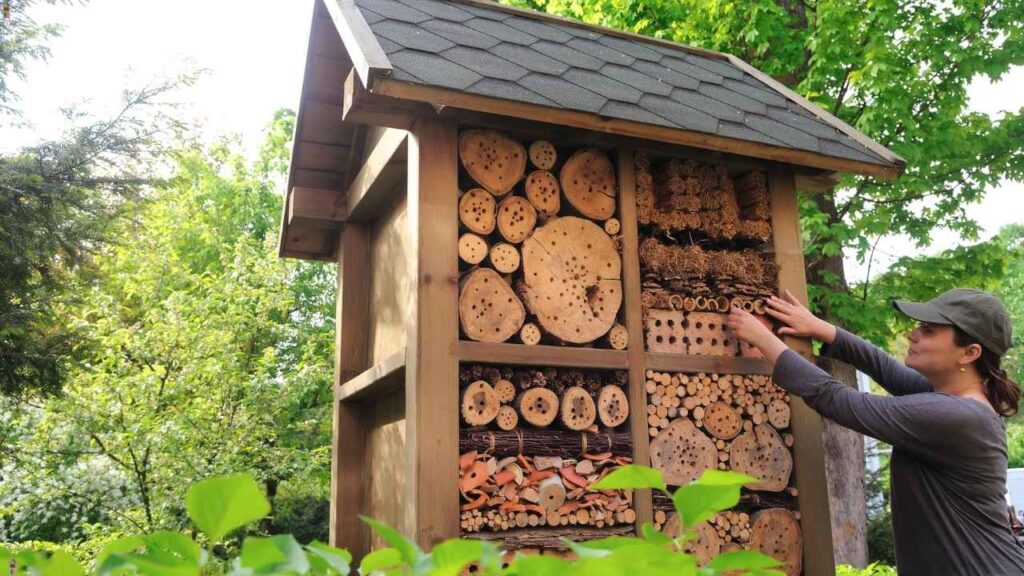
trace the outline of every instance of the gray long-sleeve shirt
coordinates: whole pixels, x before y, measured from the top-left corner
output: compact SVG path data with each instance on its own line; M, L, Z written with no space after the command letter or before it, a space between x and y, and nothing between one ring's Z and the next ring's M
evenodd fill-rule
M776 384L801 397L817 412L841 425L892 445L891 472L891 500L897 567L900 576L935 575L1024 575L1024 549L1011 537L1005 500L1007 463L1005 426L1001 417L979 401L935 392L921 373L907 367L868 342L840 329L833 344L822 353L855 366L885 388L892 396L866 394L846 386L792 350L786 350L777 360L773 376Z

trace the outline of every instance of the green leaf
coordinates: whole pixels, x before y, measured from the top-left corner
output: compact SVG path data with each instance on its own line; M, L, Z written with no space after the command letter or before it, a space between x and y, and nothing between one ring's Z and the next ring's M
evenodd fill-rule
M255 574L274 574L290 572L301 574L308 572L310 565L303 549L291 534L277 535L267 538L249 537L243 543L240 559L240 566L253 569Z
M646 522L641 527L642 537L652 544L659 546L674 546L673 540L660 531L656 530L652 523Z
M644 544L644 541L634 537L612 536L603 539L587 541L583 543L578 543L579 546L591 549L612 551L624 547Z
M137 550L145 545L145 539L140 536L129 536L112 541L105 545L97 557L97 563L100 567L98 570L99 575L102 576L107 573L103 571L103 567L108 557L114 554L123 554Z
M37 552L26 554L19 554L15 557L20 565L31 568L28 573L34 576L84 576L84 569L73 556L62 550L55 550L51 553Z
M314 556L320 559L335 572L341 576L348 576L352 559L351 554L346 550L329 546L318 541L315 541L306 546L307 556Z
M399 567L403 565L402 555L397 549L388 547L377 550L368 554L363 558L359 568L359 573L364 576L367 576L375 572Z
M667 487L660 472L652 468L634 464L620 467L589 487L589 490L620 489L643 489L648 488L666 491Z
M160 531L145 537L147 552L151 555L166 558L170 561L176 560L185 565L197 567L201 566L201 549L192 539L182 533L167 531Z
M694 483L679 488L673 496L673 503L685 526L691 527L711 518L717 513L735 506L739 502L740 494L740 485L705 485Z
M423 556L422 550L413 542L404 537L400 532L387 525L366 517L360 516L361 520L366 523L376 532L389 544L397 550L402 560L407 566L412 567L416 565Z
M251 475L244 473L218 477L194 484L189 490L186 497L186 507L191 520L209 536L211 541L216 542L220 540L231 531L264 517L270 510L269 503Z
M532 576L565 576L571 572L573 567L569 562L563 559L551 556L533 554L529 555L520 554L516 554L507 570L507 574L513 575Z
M731 485L742 486L747 484L759 482L759 479L746 475L730 471L725 471L712 469L708 469L703 472L701 476L695 483L705 485Z
M705 567L715 570L723 571L732 570L755 570L775 567L782 564L776 559L756 551L745 551L728 552L718 556L709 562Z
M494 546L487 542L469 540L449 539L434 547L431 553L434 569L431 574L439 576L444 575L458 576L469 563L480 561L483 557L487 546Z

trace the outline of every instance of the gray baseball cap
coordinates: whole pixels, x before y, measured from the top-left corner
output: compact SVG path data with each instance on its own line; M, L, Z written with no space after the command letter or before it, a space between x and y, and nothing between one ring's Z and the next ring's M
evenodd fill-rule
M925 303L921 303L899 300L893 301L893 306L908 317L918 321L936 324L953 325L976 340L982 347L1001 357L1012 345L1012 326L1009 314L1002 302L994 295L985 291L970 289L952 289Z

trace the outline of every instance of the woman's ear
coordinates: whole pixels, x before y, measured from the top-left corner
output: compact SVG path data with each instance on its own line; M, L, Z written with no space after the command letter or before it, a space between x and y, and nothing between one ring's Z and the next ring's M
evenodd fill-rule
M963 358L969 363L973 362L979 359L982 355L983 351L981 345L974 343L976 344L971 344L964 349L963 354Z

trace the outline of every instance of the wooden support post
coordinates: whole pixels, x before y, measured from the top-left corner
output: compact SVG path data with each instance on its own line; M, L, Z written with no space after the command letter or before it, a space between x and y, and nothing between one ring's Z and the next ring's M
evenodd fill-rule
M796 440L793 447L794 465L794 484L798 490L798 505L802 516L800 521L804 540L804 575L809 576L832 575L835 571L826 475L822 442L824 429L821 417L798 397L794 396L791 403L791 426ZM779 292L790 290L805 306L808 301L804 260L800 232L797 198L793 173L788 171L770 171L769 176L769 187L775 258L779 268ZM786 337L785 342L804 357L814 361L810 340Z
M630 429L633 440L633 458L635 463L650 467L649 450L649 438L646 413L647 401L644 385L645 375L645 352L641 306L641 281L638 242L638 228L636 208L636 191L634 151L621 148L618 152L619 219L621 223L622 243L622 277L624 296L625 324L628 335L628 396L630 408ZM639 490L635 496L634 503L637 514L636 526L638 534L644 522L653 522L652 496L650 490Z
M365 370L369 363L367 342L369 306L369 228L358 225L347 225L340 234L336 320L334 410L332 445L332 477L330 507L330 543L334 546L347 548L358 558L369 551L369 532L357 516L364 512L365 462L365 439L366 423L363 408L357 403L341 403L337 397L342 384Z
M405 176L405 153L407 132L399 129L386 129L367 154L364 162L358 173L354 175L345 195L348 219L352 221L371 221L381 216L387 210L392 208L399 196L400 189L399 185Z
M410 276L414 281L407 314L406 413L407 474L404 530L424 548L430 548L444 539L459 537L458 447L459 433L458 363L455 347L458 336L458 275L457 232L458 172L457 127L452 120L420 119L412 126L408 141L408 218L411 243Z

